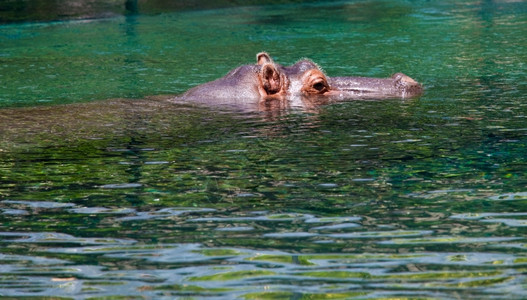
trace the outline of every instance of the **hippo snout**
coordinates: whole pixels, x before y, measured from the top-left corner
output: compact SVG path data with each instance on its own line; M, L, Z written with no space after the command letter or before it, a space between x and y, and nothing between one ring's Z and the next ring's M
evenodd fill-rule
M421 85L416 81L410 77L402 73L395 73L392 77L395 81L395 85L397 89L399 89L403 98L412 97L413 97L417 96L421 94L423 90Z

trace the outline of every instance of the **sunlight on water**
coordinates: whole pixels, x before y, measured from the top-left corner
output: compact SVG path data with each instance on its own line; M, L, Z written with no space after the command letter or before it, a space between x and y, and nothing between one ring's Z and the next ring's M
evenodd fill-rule
M259 6L118 16L98 19L0 25L0 83L0 115L0 295L8 297L120 298L303 299L518 299L527 298L527 209L527 170L526 39L527 5L521 1L341 1ZM212 107L168 100L190 87L220 77L239 64L252 63L257 52L267 50L279 63L288 64L309 56L329 74L386 77L401 70L424 84L425 94L417 99L337 103L308 109L293 105L283 110L255 111L234 104Z
M144 243L134 239L81 238L66 234L37 232L12 233L0 232L0 237L15 246L36 245L34 250L45 257L2 254L2 260L12 266L2 272L11 274L4 279L3 292L15 292L20 295L28 295L58 293L62 295L83 294L111 295L117 292L123 295L139 293L155 297L163 295L179 296L188 295L225 298L244 295L258 298L272 295L276 292L307 295L341 294L342 298L357 296L379 297L378 290L394 290L380 294L448 298L452 289L473 295L500 294L499 289L506 284L509 289L521 284L515 278L527 262L527 258L511 254L476 252L472 250L436 252L424 249L416 251L398 253L386 252L365 252L347 251L336 253L301 253L272 249L281 244L280 248L287 248L289 243L296 243L307 238L304 247L313 247L318 241L325 241L335 247L354 247L347 239L359 239L367 246L397 244L409 249L413 243L459 243L475 245L509 241L519 238L481 238L437 236L434 231L404 231L400 230L362 231L360 224L345 229L355 231L348 234L323 234L321 228L313 227L321 223L344 224L351 219L361 223L361 217L341 217L325 219L303 214L267 215L262 212L248 212L255 217L199 217L204 214L214 216L222 213L210 209L173 208L158 216L177 223L181 229L187 224L206 222L217 227L226 222L250 224L255 232L271 226L275 232L294 227L302 228L304 233L268 236L264 234L258 240L261 245L271 243L266 238L287 238L283 242L275 240L276 245L267 250L248 247L237 248L228 241L239 239L239 231L224 231L221 238L226 247L209 247L199 243ZM51 202L34 205L23 201L1 201L3 207L16 206L37 207L61 213L57 208L67 211L107 215L116 222L144 221L136 218L122 219L120 214L139 215L131 209L115 211L101 208L90 212L74 206ZM96 255L100 261L123 267L140 263L143 270L116 270L76 264L80 257L90 257ZM328 281L333 284L314 289L300 283L306 280ZM411 292L396 291L395 286L404 284ZM208 230L198 228L196 233L207 234ZM235 242L240 246L251 240L250 233L245 242ZM8 286L14 282L26 282L19 286ZM44 270L53 277L41 277ZM278 278L287 278L287 284L281 283ZM62 259L45 258L57 256ZM420 238L401 239L416 236Z

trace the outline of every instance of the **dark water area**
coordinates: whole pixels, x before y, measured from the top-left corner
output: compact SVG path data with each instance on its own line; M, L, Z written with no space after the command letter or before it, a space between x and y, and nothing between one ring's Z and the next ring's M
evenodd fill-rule
M235 0L212 0L176 1L152 0L65 0L2 0L0 3L0 24L20 22L43 22L82 19L97 19L128 15L152 15L171 12L225 8L230 8L239 6L262 5L269 5L293 3L301 3L307 1L289 0L275 0L271 1L253 0L247 0L243 1Z
M447 299L525 299L527 295L527 65L527 2L515 1L400 1L323 2L160 12L116 15L104 18L0 25L0 296L64 299ZM402 71L424 84L425 92L420 98L346 102L320 106L293 105L279 110L248 110L235 106L213 107L169 100L192 86L218 78L240 64L254 62L256 52L267 50L280 64L290 64L305 56L313 59L331 76L349 75L383 77Z

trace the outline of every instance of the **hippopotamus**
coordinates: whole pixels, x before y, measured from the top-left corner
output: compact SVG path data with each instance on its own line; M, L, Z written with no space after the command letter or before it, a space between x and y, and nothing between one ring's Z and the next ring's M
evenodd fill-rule
M412 78L402 73L396 73L388 78L350 77L328 77L317 64L308 59L303 59L290 66L283 66L275 62L267 52L259 52L256 57L256 64L243 65L236 68L221 78L192 88L180 96L179 99L192 100L210 103L251 103L260 104L272 101L305 103L307 99L311 103L327 103L333 101L364 99L409 98L419 96L422 92L422 86Z

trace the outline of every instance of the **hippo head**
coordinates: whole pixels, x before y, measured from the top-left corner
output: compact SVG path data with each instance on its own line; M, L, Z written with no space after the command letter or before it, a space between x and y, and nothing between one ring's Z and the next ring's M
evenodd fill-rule
M318 65L308 59L304 59L291 66L286 67L275 64L276 68L280 74L284 74L287 81L285 95L306 97L315 96L322 96L334 99L364 99L407 98L416 96L422 94L422 88L420 84L408 76L402 73L397 73L389 78L347 77L330 77L325 74ZM258 53L258 62L264 57L273 63L267 53Z
M194 100L199 99L209 102L221 101L244 102L259 102L279 99L283 101L306 100L324 102L339 100L372 99L403 98L415 97L422 93L422 86L411 78L401 73L397 73L388 78L348 77L328 77L317 64L307 59L301 60L292 66L283 66L274 62L272 58L264 51L256 55L256 65L243 65L233 70L223 77L214 81L200 85L191 89L181 96L182 98Z

